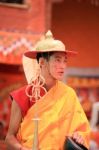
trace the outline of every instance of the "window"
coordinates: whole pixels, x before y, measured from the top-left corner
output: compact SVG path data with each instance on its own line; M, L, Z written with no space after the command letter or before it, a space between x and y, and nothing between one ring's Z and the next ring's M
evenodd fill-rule
M21 8L25 9L29 8L29 5L28 0L0 0L0 6L10 7Z
M14 4L12 3L17 4L23 4L24 2L24 0L0 0L0 2L5 3L9 3Z

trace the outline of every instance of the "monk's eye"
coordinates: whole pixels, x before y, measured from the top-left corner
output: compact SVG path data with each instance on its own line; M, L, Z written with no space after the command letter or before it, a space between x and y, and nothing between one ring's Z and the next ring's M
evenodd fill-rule
M65 58L64 63L67 63L67 59L66 60Z
M56 58L55 61L57 62L61 62L61 59L60 58Z

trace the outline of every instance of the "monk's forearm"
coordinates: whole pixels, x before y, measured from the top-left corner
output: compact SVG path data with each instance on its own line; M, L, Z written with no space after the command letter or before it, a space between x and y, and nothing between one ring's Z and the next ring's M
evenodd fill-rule
M7 135L5 141L7 146L7 150L13 150L11 149L16 150L21 150L22 148L22 146L18 141L14 135Z

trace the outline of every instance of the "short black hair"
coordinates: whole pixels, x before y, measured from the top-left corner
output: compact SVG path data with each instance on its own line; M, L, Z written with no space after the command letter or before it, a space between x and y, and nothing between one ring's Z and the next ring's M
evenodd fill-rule
M37 53L36 58L39 63L39 59L42 57L46 59L48 61L50 57L50 56L54 54L54 52L40 52L42 53Z

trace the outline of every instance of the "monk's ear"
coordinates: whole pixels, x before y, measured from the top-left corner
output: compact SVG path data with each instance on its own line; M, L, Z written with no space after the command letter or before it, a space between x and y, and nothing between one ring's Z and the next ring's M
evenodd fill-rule
M40 67L41 66L45 64L45 59L41 57L39 60Z

